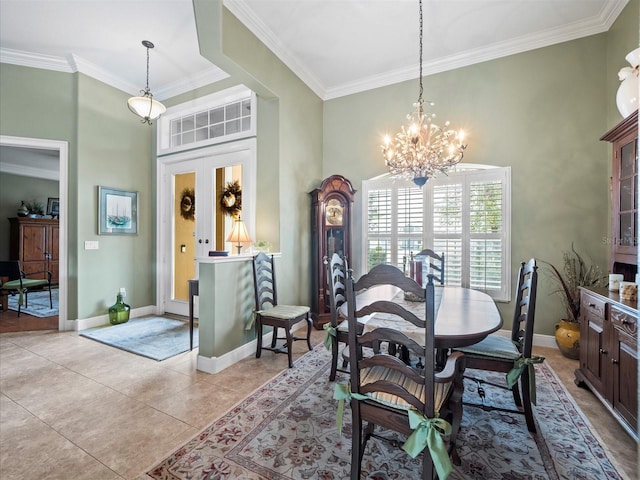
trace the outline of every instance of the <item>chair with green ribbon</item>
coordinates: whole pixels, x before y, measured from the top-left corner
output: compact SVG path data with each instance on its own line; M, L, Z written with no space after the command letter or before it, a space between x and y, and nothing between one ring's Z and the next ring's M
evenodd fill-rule
M506 373L505 382L499 384L473 378L477 382L482 404L465 403L465 405L477 406L487 410L496 410L524 414L528 429L532 433L536 433L532 404L536 406L535 364L544 361L543 357L533 356L532 352L537 284L537 262L532 258L526 263L522 262L519 270L511 337L505 337L493 333L481 341L471 346L455 349L465 354L467 368ZM517 409L510 409L489 405L484 402L484 392L483 383L510 390L513 396Z
M407 437L402 449L414 458L422 453L422 479L432 479L435 471L440 479L446 479L452 469L450 455L457 464L459 459L455 450L455 442L462 416L462 376L464 369L464 355L457 353L451 355L442 371L436 373L434 344L435 298L433 278L430 274L426 290L407 277L397 268L389 265L378 265L355 282L350 271L346 283L349 340L350 384L336 384L334 396L339 402L337 422L341 430L344 402L350 402L352 419L352 453L351 480L360 479L361 462L369 437L389 439L389 429ZM393 285L425 299L425 321L395 302L378 300L361 307L356 305L356 292L378 285ZM396 315L412 327L425 328L425 344L419 344L398 329L380 328L364 333L357 331L358 319L378 314ZM409 365L381 347L386 344L398 345L411 353ZM417 359L424 359L424 368L416 368Z
M2 308L6 310L8 294L18 294L18 316L20 316L22 306L28 307L28 292L34 289L47 287L49 292L51 309L53 307L51 289L51 285L52 273L48 271L37 271L26 273L21 270L19 261L0 261L0 295L2 299Z
M324 342L325 347L331 351L332 355L332 360L330 374L330 381L334 381L336 376L337 371L345 373L350 373L347 368L348 362L348 353L344 354L342 365L338 369L338 361L340 354L340 344L347 344L348 340L348 323L346 319L340 317L339 312L339 308L346 300L345 283L346 273L348 268L346 258L334 253L330 259L325 258L327 284L328 302L330 309L330 322L322 326L326 331L326 336Z

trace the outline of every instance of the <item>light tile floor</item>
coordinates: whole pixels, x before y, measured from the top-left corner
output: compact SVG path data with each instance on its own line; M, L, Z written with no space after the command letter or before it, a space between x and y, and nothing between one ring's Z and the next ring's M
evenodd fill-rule
M171 453L252 391L287 367L286 356L265 351L260 359L250 357L216 375L205 374L196 370L197 350L159 362L134 355L79 336L73 332L50 332L0 333L0 478L4 480L44 478L67 480L134 479ZM637 447L590 393L573 385L573 371L578 363L565 359L554 349L539 349L575 397L630 478L637 478ZM305 342L294 342L296 358L306 351ZM313 345L322 341L325 332L313 330Z

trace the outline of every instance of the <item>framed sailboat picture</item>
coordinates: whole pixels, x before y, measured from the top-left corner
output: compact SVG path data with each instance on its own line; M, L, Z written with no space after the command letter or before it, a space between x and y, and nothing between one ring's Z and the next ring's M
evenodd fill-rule
M138 192L121 190L102 186L98 186L98 199L99 209L98 234L103 235L138 234Z

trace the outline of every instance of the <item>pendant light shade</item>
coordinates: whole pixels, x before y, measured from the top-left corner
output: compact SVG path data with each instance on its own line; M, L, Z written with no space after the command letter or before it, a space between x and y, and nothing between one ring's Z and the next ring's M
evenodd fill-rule
M147 50L146 79L146 85L145 89L140 91L142 96L131 97L128 101L128 106L131 111L142 118L141 122L151 125L151 121L157 118L166 111L166 107L161 103L153 99L153 96L149 88L149 49L154 48L154 43L143 39L142 44Z
M157 118L166 111L166 107L161 103L153 99L151 94L149 92L149 95L139 96L129 98L128 103L129 109L135 114L143 118L143 122L151 123L149 121Z

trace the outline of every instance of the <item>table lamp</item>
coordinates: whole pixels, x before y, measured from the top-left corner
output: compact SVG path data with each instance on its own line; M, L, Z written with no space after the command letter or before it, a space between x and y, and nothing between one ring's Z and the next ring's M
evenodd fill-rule
M245 225L239 216L234 222L233 227L231 232L225 241L236 243L237 253L239 256L241 251L243 241L244 242L251 242L252 240L248 233Z

